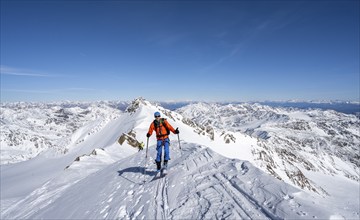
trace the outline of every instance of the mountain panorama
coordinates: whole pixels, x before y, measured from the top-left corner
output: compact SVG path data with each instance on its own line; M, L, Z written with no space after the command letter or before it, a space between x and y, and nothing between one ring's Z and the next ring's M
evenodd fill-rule
M330 110L277 107L255 103L232 103L226 104L192 103L170 110L158 104L139 98L131 102L100 102L86 103L68 102L47 104L41 103L1 103L1 219L214 219L359 219L360 171L360 120L356 115ZM156 173L156 138L154 134L147 140L146 135L157 111L175 128L179 128L179 135L170 134L170 159L166 177ZM143 150L138 150L141 143L145 146Z

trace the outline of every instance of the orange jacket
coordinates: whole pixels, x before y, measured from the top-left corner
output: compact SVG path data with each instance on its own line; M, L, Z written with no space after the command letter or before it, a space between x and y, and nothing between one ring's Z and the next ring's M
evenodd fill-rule
M151 124L148 131L148 134L152 135L153 131L157 132L156 133L157 140L162 140L167 139L170 131L174 133L175 135L175 129L170 125L166 119L162 118L161 117L160 121L154 120ZM168 131L169 129L169 133Z

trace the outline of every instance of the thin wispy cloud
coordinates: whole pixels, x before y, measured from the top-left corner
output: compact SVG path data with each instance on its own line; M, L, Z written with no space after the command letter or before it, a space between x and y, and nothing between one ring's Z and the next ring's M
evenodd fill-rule
M241 52L242 46L243 44L241 43L237 45L234 45L228 52L228 53L221 57L220 57L215 61L211 64L202 68L200 71L200 72L205 73L222 64L228 60L234 57Z
M61 77L64 75L59 75L44 73L32 70L17 68L0 65L0 71L1 75L21 76L28 77Z
M228 1L224 5L213 2L206 4L201 1L188 1L184 4L172 1L168 4L156 1L150 5L146 4L126 5L115 10L111 4L100 5L102 10L97 10L99 5L87 4L80 5L85 8L78 13L69 13L68 7L57 8L50 4L45 4L39 9L37 4L22 5L7 1L6 7L9 12L4 15L6 28L26 20L28 25L10 28L2 32L8 43L2 50L6 56L6 63L2 62L0 66L1 89L27 89L33 91L3 92L2 99L15 100L56 97L60 99L74 99L125 96L132 97L136 94L146 93L149 99L157 99L160 93L152 92L152 87L164 84L158 77L169 76L175 87L166 94L161 94L162 98L177 99L209 100L213 97L228 99L229 94L245 100L284 99L302 97L312 98L312 93L319 91L342 91L348 89L354 92L349 95L332 95L333 99L351 98L356 100L359 89L358 80L354 75L344 73L357 71L359 56L354 45L358 45L359 34L358 3L353 1ZM53 30L39 23L35 13L45 18L53 11L69 15L69 20L58 17L52 17L57 25ZM80 90L44 91L70 87L89 87L97 90ZM93 17L88 11L96 11L100 13L101 21L89 24ZM62 40L55 43L53 38L49 37L53 31L63 33ZM309 94L304 94L309 83L319 85ZM20 42L14 37L20 30L27 41ZM74 20L82 27L75 34L72 30ZM105 28L113 30L110 35L104 33ZM32 32L40 33L35 39ZM33 32L23 31L30 27ZM87 40L81 40L83 36L88 36ZM254 94L245 91L259 91ZM140 15L134 20L134 14ZM326 84L320 79L326 79Z
M63 89L45 90L30 90L12 89L1 89L2 92L7 92L24 93L33 93L42 94L59 93L77 92L84 92L97 91L97 90L89 88L63 88Z
M287 27L299 19L299 17L295 15L294 9L283 12L276 12L272 18L268 19L261 20L255 25L251 28L245 31L241 31L243 36L238 42L232 43L227 42L226 38L232 35L236 35L236 32L230 30L226 30L218 33L215 37L226 43L229 48L228 52L221 56L211 64L202 68L201 72L207 72L211 70L216 67L221 65L232 58L238 55L245 50L245 48L260 36L267 32L273 32Z

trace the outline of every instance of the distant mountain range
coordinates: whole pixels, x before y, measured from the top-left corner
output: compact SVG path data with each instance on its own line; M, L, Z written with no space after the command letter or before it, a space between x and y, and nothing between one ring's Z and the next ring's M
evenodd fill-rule
M279 219L294 218L302 219L317 218L359 218L358 200L360 176L360 119L352 114L345 114L334 110L304 109L289 107L275 107L258 103L168 103L165 109L163 103L154 103L138 98L131 102L113 101L91 102L25 103L1 103L0 125L1 129L1 218L57 218L61 219L82 218L183 218L257 218ZM145 151L137 152L136 143L146 142L146 133L156 110L175 127L179 127L181 144L175 135L170 134L172 154L168 179L156 181L154 170L155 136L149 139L150 159L145 161Z
M176 111L185 117L190 119L198 124L211 127L221 131L225 131L240 132L258 138L257 146L253 145L252 151L253 159L258 166L264 168L269 173L280 179L287 179L296 185L316 191L327 193L306 177L302 170L320 172L330 175L335 174L340 174L350 179L360 182L359 172L356 168L360 166L360 154L359 150L360 142L360 120L353 115L344 114L331 110L324 111L319 109L307 110L288 108L271 107L267 105L243 103L245 104L232 104L224 105L216 104L199 103L188 105L177 110ZM340 166L335 162L337 158L341 160L344 166Z
M314 109L329 110L333 110L344 113L358 115L356 116L360 117L360 102L336 101L262 101L260 102L211 102L214 104L226 105L229 104L233 104L254 103L252 104L258 103L262 105L267 105L273 107L299 108L300 109ZM189 104L199 103L197 102L158 102L164 107L173 110L183 107Z

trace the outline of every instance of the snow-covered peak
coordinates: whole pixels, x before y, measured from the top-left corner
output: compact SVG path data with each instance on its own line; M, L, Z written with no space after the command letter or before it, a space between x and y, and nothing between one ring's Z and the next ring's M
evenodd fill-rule
M246 159L253 162L260 168L272 175L289 183L321 194L326 193L321 185L310 177L309 172L320 172L329 175L339 175L359 182L359 160L358 147L360 143L360 121L356 116L343 114L332 110L325 111L321 110L302 110L291 108L278 108L248 103L223 105L198 103L186 106L176 111L200 125L211 126L215 129L226 130L248 134L258 139L257 143L250 146L252 154Z
M140 108L142 105L147 106L152 104L143 98L141 97L138 98L134 99L128 107L127 107L125 111L131 113L136 112L136 110Z
M139 97L124 107L123 102L111 102L51 104L41 104L1 105L1 159L5 158L14 164L1 164L1 218L91 218L95 219L106 218L243 218L296 219L344 217L349 218L359 218L358 183L358 155L356 150L359 145L359 118L332 111L301 111L296 109L278 108L249 103L224 105L204 103L193 104L174 112ZM170 172L167 179L154 179L156 139L154 135L147 140L146 134L157 110L175 128L179 127L180 135L170 134L171 150ZM138 152L138 147L141 143L148 147L148 160L144 160L147 150Z
M74 146L82 142L86 137L96 133L102 129L109 121L114 120L122 114L122 111L106 103L83 103L79 105L72 103L51 104L19 103L2 105L0 118L1 122L1 163L12 163L27 160L36 156L45 151L50 150L55 154L65 154Z

